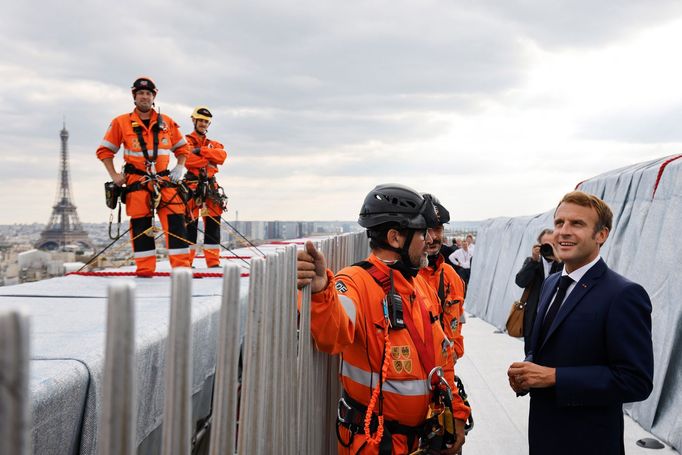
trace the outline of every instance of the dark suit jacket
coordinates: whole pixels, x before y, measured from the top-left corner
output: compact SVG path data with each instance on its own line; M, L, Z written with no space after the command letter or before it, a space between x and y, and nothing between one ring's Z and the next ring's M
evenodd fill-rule
M529 425L530 455L591 454L624 454L622 403L645 400L652 390L653 360L651 333L651 304L645 289L610 270L601 258L581 279L565 300L544 340L540 339L540 323L535 324L532 332L530 350L527 359L541 365L556 368L556 386L543 389L531 389ZM543 317L557 288L560 272L547 278L541 291L538 321Z
M544 271L542 261L533 261L531 257L527 257L515 278L515 282L519 287L524 288L531 287L524 313L524 323L523 327L524 341L524 351L527 356L529 349L531 332L536 316L541 287L544 281ZM554 261L551 265L550 274L562 270L564 264Z

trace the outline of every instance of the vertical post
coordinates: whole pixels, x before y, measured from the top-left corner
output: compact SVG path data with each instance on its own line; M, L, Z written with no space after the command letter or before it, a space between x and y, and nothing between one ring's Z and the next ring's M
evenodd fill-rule
M166 455L185 455L191 452L192 419L191 406L191 297L192 271L187 268L175 268L172 274L172 281L171 304L169 334L166 354L165 389L165 398L163 424L162 449L161 454Z
M286 337L284 344L285 348L283 358L284 367L290 372L289 378L282 392L283 399L283 414L280 424L284 426L285 444L288 454L293 455L300 453L297 449L296 435L299 425L296 405L302 398L297 395L299 378L296 359L298 338L297 333L297 300L298 294L296 282L296 269L297 247L293 245L288 245L285 250L285 264L283 298L283 331Z
M137 407L136 394L134 293L134 284L121 282L110 285L108 289L107 324L102 393L103 408L99 428L98 446L100 455L136 455L136 413Z
M28 455L31 450L30 434L29 389L29 362L30 358L29 337L29 324L28 317L15 311L0 313L0 454L7 454Z
M239 346L239 321L240 269L238 265L232 263L224 265L223 272L224 276L219 328L215 391L213 403L213 419L210 446L210 455L235 454L237 408Z
M336 454L337 448L336 433L331 429L335 429L337 404L341 394L341 387L339 379L339 356L329 356L327 360L327 372L326 389L322 391L321 398L328 404L325 411L324 419L325 423L324 434L325 436L323 449L325 453L332 454ZM332 245L336 259L337 272L347 265L348 265L345 250L347 243L348 236L344 235L338 237Z
M313 351L310 333L310 315L311 293L310 286L305 286L302 291L302 298L300 312L297 369L298 367L298 388L297 395L299 399L297 403L297 417L299 425L297 434L298 440L298 453L315 453L310 450L310 443L313 436L310 431L309 424L311 418L312 402L315 398L310 387L311 383L310 378L313 374L312 367L312 357Z
M284 355L286 347L286 337L284 321L284 297L286 290L285 259L285 251L278 251L275 263L275 270L272 277L272 294L269 303L272 307L269 311L273 320L273 324L270 343L272 347L271 379L272 383L272 400L270 400L271 412L270 420L273 430L272 446L273 450L270 454L276 452L287 455L287 448L285 444L285 431L289 428L285 424L286 416L284 409L286 383L292 380L294 369L284 363Z
M268 430L258 432L258 449L255 453L276 453L281 447L274 448L277 433L274 421L274 413L275 401L282 399L275 393L276 387L276 378L282 373L276 369L276 354L281 341L276 329L277 311L278 265L280 261L279 254L268 254L266 258L265 292L261 310L263 317L259 338L262 348L260 352L260 391L261 395L259 401L259 428Z
M243 370L240 403L238 438L238 448L237 453L241 455L253 454L257 453L257 436L263 429L257 426L258 419L257 412L258 400L262 393L258 387L259 377L261 373L259 364L260 352L263 347L259 342L260 328L262 321L262 310L265 281L265 260L261 258L253 258L250 265L249 296L247 322L243 345Z

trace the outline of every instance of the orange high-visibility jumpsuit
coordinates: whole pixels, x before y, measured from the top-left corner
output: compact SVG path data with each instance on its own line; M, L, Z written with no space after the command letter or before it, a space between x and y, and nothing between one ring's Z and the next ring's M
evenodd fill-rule
M329 354L342 353L341 381L344 391L350 398L364 406L368 406L373 389L378 383L384 357L386 320L383 311L384 290L367 271L356 265L341 270L335 277L327 270L329 284L326 289L313 295L311 306L311 331L318 349ZM425 423L432 394L429 390L428 376L430 372L422 365L416 344L407 329L389 329L390 363L382 390L384 419L411 427L419 427ZM453 414L456 419L466 420L470 412L457 393L454 384L454 368L453 349L437 319L440 309L434 292L422 277L417 276L409 281L398 272L393 272L395 290L403 299L403 314L410 314L422 343L426 340L423 314L427 314L426 326L431 330L433 343L430 347L435 365L442 367L445 379L453 391ZM338 443L338 454L356 454L363 445L362 454L378 454L378 446L368 444L363 431L354 435L344 426L339 426L339 433L344 442L351 441L349 449ZM408 435L392 434L392 454L406 454L416 449L417 439L408 447ZM387 276L390 269L373 254L367 260Z
M464 343L461 324L463 312L465 283L454 269L454 268L445 262L443 256L439 252L436 262L435 268L430 266L420 269L419 275L423 277L437 293L443 311L442 316L442 324L445 332L448 337L454 344L454 348L457 360L464 355ZM443 294L441 298L441 288Z
M212 198L208 197L203 203L205 207L199 207L194 198L190 199L187 204L187 208L190 218L187 224L188 240L193 243L190 248L190 263L192 263L197 250L196 244L198 227L198 217L202 215L204 224L204 243L203 248L207 267L218 267L220 262L220 222L223 211L221 205ZM201 179L205 180L212 190L216 190L218 185L214 177L218 170L218 166L223 164L227 156L224 146L219 142L200 136L195 131L185 136L190 150L199 149L198 153L190 153L185 164L188 171L185 178L186 184L192 191L196 190Z
M178 157L188 155L189 151L186 142L177 125L170 117L162 115L163 123L158 125L159 114L152 110L149 126L145 125L136 112L121 115L113 119L96 153L100 160L112 158L123 145L123 156L126 166L133 166L126 173L126 187L137 190L127 192L125 200L127 214L130 218L132 246L139 275L151 275L156 269L156 256L153 232L141 234L152 226L153 203L151 195L155 188L160 191L160 201L156 210L165 233L170 263L172 267L189 267L189 249L186 240L186 229L184 217L185 205L175 188L169 184L168 176L157 177L159 183L145 182L150 175L167 172L171 153ZM139 129L147 149L148 156L153 163L145 157L136 129ZM154 130L158 127L158 150L154 161ZM150 174L138 176L137 172Z

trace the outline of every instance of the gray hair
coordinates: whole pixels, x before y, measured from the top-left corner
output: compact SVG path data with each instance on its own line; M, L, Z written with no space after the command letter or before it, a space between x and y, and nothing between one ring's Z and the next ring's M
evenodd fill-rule
M546 228L541 231L537 238L538 243L540 243L542 237L548 234L553 234L554 232L554 230L550 228Z

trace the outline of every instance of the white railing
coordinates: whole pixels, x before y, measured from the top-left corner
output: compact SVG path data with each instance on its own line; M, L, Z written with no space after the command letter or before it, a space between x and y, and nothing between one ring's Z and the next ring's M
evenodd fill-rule
M238 376L240 353L240 269L235 263L224 266L214 393L208 449L210 454L336 454L335 418L340 389L338 378L338 358L317 352L310 334L310 289L304 289L299 300L296 284L296 246L288 245L279 252L251 260L247 313L241 356L243 367L240 394ZM144 396L137 396L135 362L135 284L121 282L109 285L102 406L98 427L98 453L108 455L134 455L137 451L136 411L138 400L145 400ZM192 433L191 392L192 377L191 322L192 274L190 269L175 269L172 274L172 286L169 331L166 350L165 393L161 448L162 455L185 455L191 453L197 436ZM29 353L28 319L18 313L0 314L0 455L8 453L23 455L30 453L28 378ZM329 267L335 271L365 257L369 251L364 234L349 234L319 241L317 245L327 258Z
M303 289L300 301L300 315L297 314L296 265L296 246L288 245L281 252L251 260L247 314L242 348L243 366L241 392L238 398L239 326L239 267L232 264L224 266L223 288L210 441L210 454L336 454L335 416L340 390L337 358L318 352L310 335L310 289ZM132 284L121 283L110 286L102 414L99 424L99 454L136 454L135 439L134 331L134 290ZM166 388L162 444L162 455L189 454L192 442L191 413L191 341L190 337L192 281L190 269L175 269L172 276L170 328L166 353ZM363 232L323 240L317 244L326 257L330 268L335 271L367 256L368 246Z

